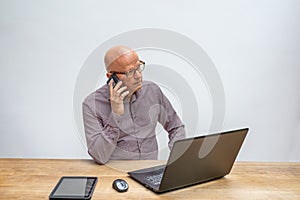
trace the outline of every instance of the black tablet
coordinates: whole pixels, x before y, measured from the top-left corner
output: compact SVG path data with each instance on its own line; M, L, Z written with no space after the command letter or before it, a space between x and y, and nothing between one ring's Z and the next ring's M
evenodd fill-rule
M50 194L49 198L50 200L65 199L70 199L76 200L74 199L80 200L78 199L86 200L91 199L94 190L97 182L97 177L91 177L71 176L63 176L65 177L61 177L61 178L55 187Z

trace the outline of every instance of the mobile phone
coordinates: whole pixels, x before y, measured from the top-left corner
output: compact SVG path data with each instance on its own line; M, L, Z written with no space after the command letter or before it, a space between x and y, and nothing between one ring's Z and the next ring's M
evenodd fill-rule
M108 85L110 81L112 78L114 82L113 83L113 87L115 87L115 86L119 81L119 80L116 74L114 73L112 73L112 74L107 81L107 83Z

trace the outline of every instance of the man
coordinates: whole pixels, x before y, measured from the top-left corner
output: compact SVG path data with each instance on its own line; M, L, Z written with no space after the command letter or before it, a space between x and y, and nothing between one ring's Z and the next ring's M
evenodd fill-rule
M155 129L157 122L160 122L164 128L168 132L169 140L168 146L171 150L174 141L185 137L185 133L184 126L170 103L157 85L148 81L142 81L142 72L145 66L144 62L139 60L137 53L133 50L124 46L116 46L108 50L104 59L108 78L115 74L119 80L116 85L112 78L108 84L109 85L105 85L88 96L83 103L83 118L89 155L99 164L104 164L111 159L157 159L158 151L158 146L156 138Z

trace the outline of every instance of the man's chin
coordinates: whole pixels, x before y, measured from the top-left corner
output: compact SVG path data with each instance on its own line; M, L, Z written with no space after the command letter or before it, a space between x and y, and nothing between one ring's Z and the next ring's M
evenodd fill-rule
M142 88L142 84L140 85L136 88L136 91L140 90Z

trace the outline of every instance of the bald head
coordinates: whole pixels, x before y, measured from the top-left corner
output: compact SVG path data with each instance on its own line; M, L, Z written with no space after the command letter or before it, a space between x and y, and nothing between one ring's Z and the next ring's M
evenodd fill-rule
M107 71L115 71L122 70L122 66L127 66L131 64L135 61L135 63L137 59L138 61L138 57L135 51L132 49L128 47L124 46L114 46L107 51L105 55L104 60Z

